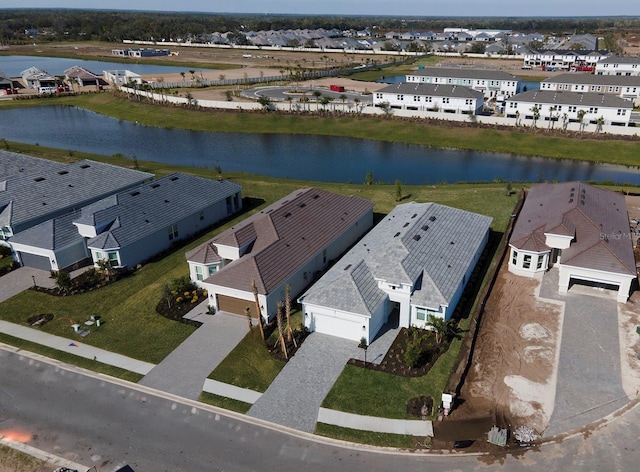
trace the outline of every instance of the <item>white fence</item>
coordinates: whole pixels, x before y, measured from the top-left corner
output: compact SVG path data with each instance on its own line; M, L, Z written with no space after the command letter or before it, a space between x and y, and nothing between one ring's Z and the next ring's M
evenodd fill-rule
M388 114L399 117L432 119L449 121L470 122L527 128L534 127L533 120L519 119L502 117L498 116L485 116L458 114L428 111L393 109L386 111L380 108L369 105L350 103L332 103L325 106L311 102L304 104L296 102L273 102L268 106L273 110L287 112L312 111L338 111L371 115L381 115ZM256 102L190 99L183 97L143 91L125 87L120 87L121 91L129 94L147 98L159 102L164 102L173 104L232 110L260 110L264 107ZM640 130L634 127L628 127L603 125L598 132L596 124L588 123L581 124L572 122L565 125L558 121L551 125L556 129L564 128L570 131L589 133L603 133L617 135L636 136ZM549 122L540 119L534 124L537 129L546 129L550 127Z

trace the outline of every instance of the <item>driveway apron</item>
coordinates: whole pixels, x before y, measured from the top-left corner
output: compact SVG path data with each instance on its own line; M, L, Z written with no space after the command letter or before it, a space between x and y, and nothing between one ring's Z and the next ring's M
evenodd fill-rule
M548 437L576 429L598 420L625 406L629 400L622 388L617 304L616 300L581 294L557 294L557 279L550 284L543 283L540 296L565 301L565 308L560 350L554 411L544 436ZM548 289L552 286L556 287L554 294ZM545 277L555 275L550 272Z
M146 386L194 400L198 399L202 391L206 378L243 338L248 333L248 326L245 317L219 312L215 316L208 315L198 318L204 323L161 362L152 369L139 383Z
M358 355L357 342L318 333L311 333L302 345L262 396L256 401L247 414L251 416L311 433L315 428L318 412L322 402L340 374L349 359Z
M21 267L6 274L0 278L0 302L4 301L25 290L33 286L34 282L39 286L51 288L55 287L55 282L50 277L50 273L42 270L26 267Z

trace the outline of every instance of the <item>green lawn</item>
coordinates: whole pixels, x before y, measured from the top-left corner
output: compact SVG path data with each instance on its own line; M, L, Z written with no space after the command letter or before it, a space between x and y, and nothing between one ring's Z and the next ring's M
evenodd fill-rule
M429 447L431 438L418 438L414 436L375 432L351 429L323 423L317 423L315 433L319 435L329 437L346 441L384 447L393 447L403 449L415 449Z
M202 392L200 396L199 401L222 408L228 410L234 411L239 413L244 414L248 412L252 405L248 403L213 394L206 392Z

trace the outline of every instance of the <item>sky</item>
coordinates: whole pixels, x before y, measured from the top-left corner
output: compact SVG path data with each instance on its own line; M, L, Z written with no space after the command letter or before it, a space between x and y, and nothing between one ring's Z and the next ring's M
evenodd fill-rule
M417 16L600 16L640 16L640 0L506 0L183 0L179 1L159 0L54 0L1 0L0 8L70 8L124 10L183 11L216 13L266 13L360 15Z

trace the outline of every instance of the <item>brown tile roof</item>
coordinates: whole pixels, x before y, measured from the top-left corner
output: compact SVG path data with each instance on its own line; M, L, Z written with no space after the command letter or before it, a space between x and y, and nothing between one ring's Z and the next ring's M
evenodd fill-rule
M203 264L209 264L222 261L222 260L218 254L217 249L210 241L197 247L186 253L186 259L189 261L198 263Z
M255 280L259 293L267 294L295 273L301 267L320 252L365 214L373 209L373 202L360 197L340 195L314 188L308 188L295 191L277 202L226 231L212 240L211 244L222 244L238 247L254 241L248 252L239 259L227 265L220 271L206 279L207 283L249 291L251 286L251 281Z
M538 252L550 249L546 246L544 232L575 237L570 247L562 251L561 264L618 273L636 275L635 263L627 211L624 196L611 191L601 189L579 182L568 182L557 184L539 184L530 189L510 240L511 245L520 249Z

